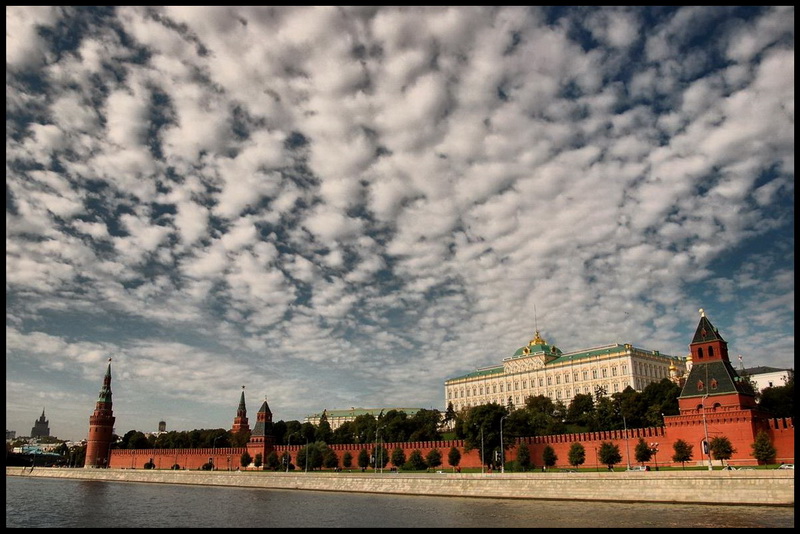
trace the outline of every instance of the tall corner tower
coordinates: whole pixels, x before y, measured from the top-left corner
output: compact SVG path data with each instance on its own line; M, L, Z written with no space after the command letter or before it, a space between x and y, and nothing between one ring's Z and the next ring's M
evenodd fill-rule
M104 468L109 466L110 454L110 449L113 439L114 419L112 407L111 374L111 361L109 357L107 369L99 395L94 412L90 417L89 433L87 441L85 468Z
M752 409L757 408L754 392L747 382L740 377L729 361L727 342L722 337L706 316L704 310L700 309L701 317L690 346L692 365L679 398L680 414L699 413L708 408L714 409L731 410Z
M272 417L272 413L268 405L266 397L257 414L257 419L256 424L252 431L247 446L248 452L254 459L257 454L262 454L262 461L265 461L267 456L274 448L274 438Z
M244 392L245 386L242 386L242 390L239 404L232 428L231 427L231 432L235 434L241 432L248 431L250 430L245 403L245 396Z

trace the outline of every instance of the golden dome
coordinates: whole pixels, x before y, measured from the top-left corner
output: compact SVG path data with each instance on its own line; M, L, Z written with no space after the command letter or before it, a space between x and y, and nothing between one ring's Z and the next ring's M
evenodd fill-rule
M529 343L529 345L545 345L547 344L545 340L541 337L538 330L536 330L535 337Z

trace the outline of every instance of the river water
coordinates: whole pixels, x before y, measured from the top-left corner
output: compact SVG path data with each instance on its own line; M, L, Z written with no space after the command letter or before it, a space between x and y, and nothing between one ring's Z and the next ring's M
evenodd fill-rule
M608 503L382 495L309 491L167 485L117 482L32 478L11 476L6 478L6 526L21 528L145 528L270 527L285 528L332 527L355 528L395 527L406 528L491 527L548 528L595 527L760 528L794 528L794 507L714 506L633 503L629 504Z

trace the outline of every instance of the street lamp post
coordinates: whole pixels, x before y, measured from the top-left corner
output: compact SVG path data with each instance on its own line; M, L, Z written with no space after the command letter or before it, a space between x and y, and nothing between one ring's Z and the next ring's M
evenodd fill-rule
M485 465L484 456L484 437L483 426L481 425L481 463L482 475L484 472Z
M501 473L504 473L504 452L503 429L503 420L509 416L505 415L501 417L500 424L500 435L501 441L500 445L501 463Z
M624 426L625 437L626 447L626 452L627 468L629 469L631 468L629 442L626 420L620 404L620 413L622 417Z
M291 444L291 439L292 435L290 433L288 436L288 440L287 453L286 451L287 456L285 457L286 463L286 470L287 474L289 472L289 468L290 458L289 452Z
M309 451L308 447L309 441L308 443L308 438L306 438L305 461L305 473L309 472L308 471L308 463Z
M657 472L659 470L657 460L657 455L659 443L657 442L652 442L654 443L650 443L651 452L653 453L655 464L655 468Z
M216 452L215 454L217 440L224 436L224 434L220 435L213 439L212 456L215 459L211 462L212 464L212 470L216 470L215 464Z

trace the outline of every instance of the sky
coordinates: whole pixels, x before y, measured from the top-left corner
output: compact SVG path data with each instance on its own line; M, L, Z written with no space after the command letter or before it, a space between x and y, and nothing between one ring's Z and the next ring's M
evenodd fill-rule
M545 7L18 7L6 7L6 428L26 436L44 409L54 436L84 439L110 357L116 433L156 431L160 419L172 430L231 427L243 387L251 423L265 397L276 420L298 420L323 410L401 406L445 410L444 381L509 357L538 331L565 352L620 342L685 357L702 309L744 365L794 368L794 7L549 8Z

